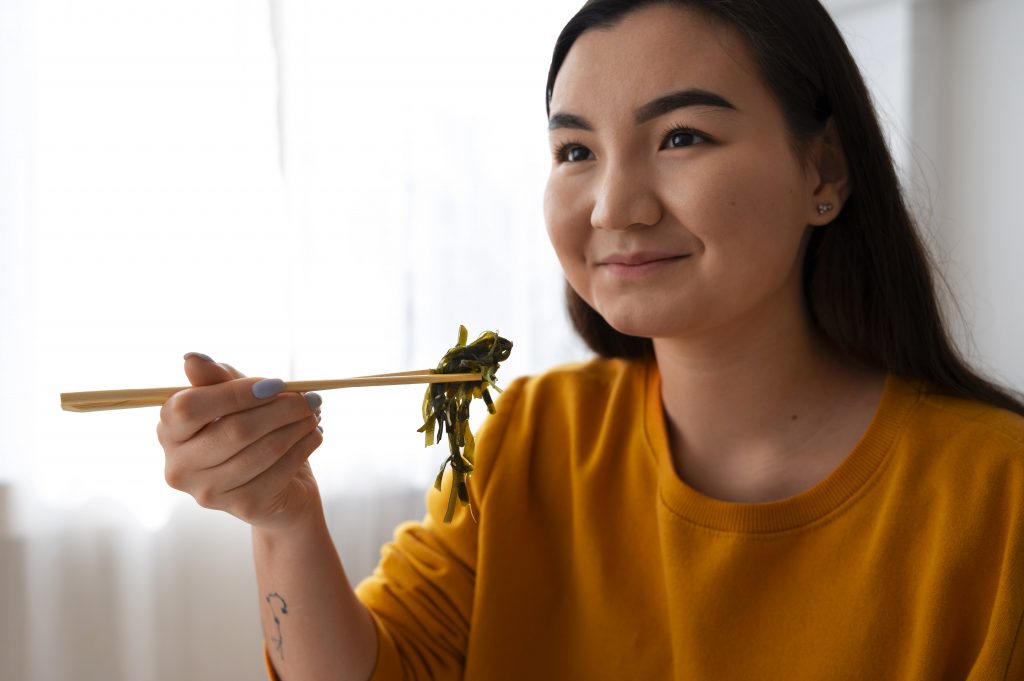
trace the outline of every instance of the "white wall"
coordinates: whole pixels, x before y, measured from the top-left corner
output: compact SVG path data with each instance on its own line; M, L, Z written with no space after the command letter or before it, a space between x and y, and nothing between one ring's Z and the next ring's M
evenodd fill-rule
M1024 158L1024 131L1020 117L1024 107L1024 3L1019 0L965 0L946 7L942 24L945 52L942 56L943 71L936 154L940 160L938 194L945 235L953 258L961 270L957 274L961 297L973 326L978 358L1019 389L1024 388L1024 224L1024 213L1019 208Z
M1015 206L1024 155L1024 130L1017 120L1024 109L1024 41L1019 33L1024 26L1024 2L1017 0L834 0L827 2L868 79L881 113L914 210L959 306L951 309L955 335L970 358L991 375L1018 390L1024 389L1024 310L1020 301L1024 288L1024 219Z

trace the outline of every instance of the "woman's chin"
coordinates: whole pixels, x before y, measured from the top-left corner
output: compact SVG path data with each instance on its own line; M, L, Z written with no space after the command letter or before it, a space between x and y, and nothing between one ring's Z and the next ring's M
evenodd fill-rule
M616 331L625 335L648 338L654 338L678 333L677 324L672 324L670 320L646 314L638 314L635 310L625 312L621 314L611 314L601 313L606 322Z

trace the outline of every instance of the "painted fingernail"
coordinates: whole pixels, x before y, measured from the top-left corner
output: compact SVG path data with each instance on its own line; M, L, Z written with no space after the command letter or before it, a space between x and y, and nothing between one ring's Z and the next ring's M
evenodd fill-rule
M278 394L283 390L284 384L283 380L274 378L276 379L263 379L253 384L252 389L253 395L259 399L266 399L274 396Z
M187 360L192 357L196 357L205 361L213 363L215 361L210 357L202 353L194 352L189 352L184 355L183 359Z
M312 392L308 392L304 394L305 399L311 410L316 411L322 404L322 397L318 393Z
M318 425L316 428L322 435L324 431L322 427Z

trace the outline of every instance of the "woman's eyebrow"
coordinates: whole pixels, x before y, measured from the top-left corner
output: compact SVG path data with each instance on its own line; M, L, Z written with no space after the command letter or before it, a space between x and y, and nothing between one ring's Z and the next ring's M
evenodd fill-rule
M706 90L691 88L677 91L658 98L638 108L633 115L638 125L648 122L669 112L681 108L699 106L725 109L737 111L737 107L721 96Z
M674 110L687 107L702 106L737 111L737 107L720 95L701 89L692 88L678 91L662 96L643 105L634 112L634 117L637 124L643 124ZM584 118L574 114L558 112L549 117L549 131L564 128L592 131L594 127Z
M549 131L563 128L574 129L580 129L588 131L592 131L594 127L582 117L572 114L558 112L552 115L549 119L549 123L548 127Z

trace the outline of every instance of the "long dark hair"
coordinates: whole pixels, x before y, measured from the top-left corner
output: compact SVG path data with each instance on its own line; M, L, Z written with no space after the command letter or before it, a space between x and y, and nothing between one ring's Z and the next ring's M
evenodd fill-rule
M807 310L817 328L841 354L851 360L908 378L922 380L935 392L978 400L1024 415L1024 401L974 372L956 351L945 326L935 292L932 265L904 199L894 165L863 78L836 25L817 0L591 0L567 23L556 43L547 81L548 115L555 79L575 39L589 29L610 27L638 8L663 3L698 10L735 28L746 38L762 77L780 105L796 150L801 154L832 117L846 155L853 192L833 222L813 230L803 263L803 286ZM601 356L632 358L652 355L652 339L618 333L567 284L566 293L569 315L576 330L591 349Z

